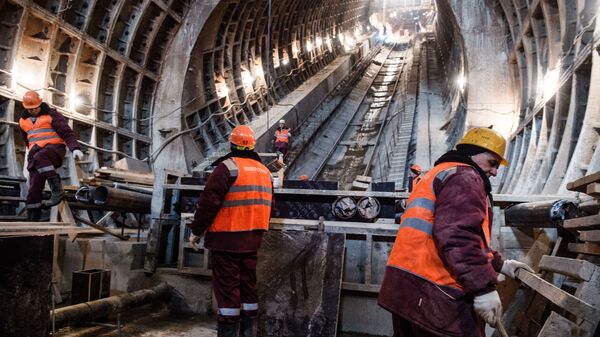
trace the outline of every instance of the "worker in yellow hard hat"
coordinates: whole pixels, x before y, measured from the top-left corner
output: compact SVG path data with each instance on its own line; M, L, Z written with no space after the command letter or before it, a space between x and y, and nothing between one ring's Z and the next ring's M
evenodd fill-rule
M410 195L393 248L390 254L378 301L379 305L392 313L394 336L455 336L484 337L485 323L495 326L501 315L502 307L496 287L498 272L514 278L517 269L522 268L534 272L526 264L513 260L505 260L489 246L492 223L492 202L490 177L496 176L499 165L509 165L504 156L506 141L498 132L487 128L473 128L466 133L454 150L446 153L437 160L434 167L423 176Z

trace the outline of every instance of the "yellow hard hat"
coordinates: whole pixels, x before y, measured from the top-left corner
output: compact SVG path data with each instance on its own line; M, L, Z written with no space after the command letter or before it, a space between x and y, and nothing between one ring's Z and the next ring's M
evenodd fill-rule
M501 157L501 165L508 166L508 162L505 158L504 155L506 147L506 140L501 134L496 131L489 128L474 128L467 131L467 132L459 142L458 145L463 144L468 144L477 146L493 153Z

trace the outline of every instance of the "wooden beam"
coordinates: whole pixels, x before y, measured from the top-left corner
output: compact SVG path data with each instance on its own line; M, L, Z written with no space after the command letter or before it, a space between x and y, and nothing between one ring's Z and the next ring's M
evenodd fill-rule
M588 185L587 185L585 193L595 198L599 197L600 195L600 184L598 183L592 183Z
M523 269L518 269L516 272L516 277L528 286L561 308L573 314L590 322L598 322L600 319L600 309L596 308L576 297L560 289L539 277Z
M539 268L543 270L554 272L573 277L583 281L589 281L592 275L597 267L593 264L587 261L546 255L542 257L542 260L540 261Z
M569 320L553 311L547 319L544 324L537 337L555 337L559 336L564 337L579 336L572 333L577 332L579 329L575 323Z
M600 242L600 230L593 230L589 231L580 231L579 234L579 238L581 241L592 242Z
M600 255L600 245L594 243L590 243L589 242L585 243L569 243L568 248L571 251L576 253L592 255Z
M568 219L563 222L563 227L566 229L570 229L577 230L600 229L600 213L595 215L589 216L571 219Z
M573 191L581 192L586 193L587 191L587 185L594 183L600 182L600 171L591 174L583 177L574 181L568 183L567 185L567 189Z

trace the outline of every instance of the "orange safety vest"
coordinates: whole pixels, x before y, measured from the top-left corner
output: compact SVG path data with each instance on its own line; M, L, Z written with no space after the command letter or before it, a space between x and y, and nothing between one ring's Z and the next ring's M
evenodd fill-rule
M465 164L453 162L447 162L436 166L432 170L425 174L410 195L405 213L402 218L398 233L388 261L388 266L398 268L410 272L439 285L454 287L463 290L462 286L445 266L440 257L432 235L435 218L435 208L436 196L433 189L433 181L437 177L443 180L448 175L450 170L459 166L469 166ZM485 237L481 241L482 254L486 254L489 262L493 259L493 255L488 247L490 242L489 217L488 209L486 206L486 216L481 225Z
M275 133L275 142L281 142L288 143L290 134L289 133L289 129L286 128L286 129L281 130L277 129Z
M36 145L42 148L49 144L65 144L64 140L56 133L52 126L52 117L49 115L42 115L37 117L35 123L32 123L31 118L21 118L19 122L21 129L27 133L28 147L30 149Z
M260 230L268 230L271 210L272 194L272 184L270 171L262 164L252 159L233 157L222 162L227 166L232 177L236 177L236 180L227 193L220 209L208 230L212 232L234 232Z

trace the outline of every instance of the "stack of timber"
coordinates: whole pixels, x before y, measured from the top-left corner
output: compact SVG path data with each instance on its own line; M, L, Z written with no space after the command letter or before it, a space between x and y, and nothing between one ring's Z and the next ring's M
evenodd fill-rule
M114 167L110 168L104 167L97 169L94 173L92 177L81 179L82 185L99 186L106 186L119 188L125 185L133 187L138 187L142 189L147 189L151 194L151 190L154 184L154 175L151 171L147 163L141 161L128 158L123 158L115 163Z
M518 270L516 277L521 283L521 287L508 307L502 321L508 327L510 336L567 337L600 336L600 213L600 171L567 184L569 190L588 194L592 198L584 203L586 207L580 207L582 212L580 217L564 220L558 232L559 236L552 250L545 250L532 266L538 274L530 273L522 269ZM529 254L535 254L533 246Z

